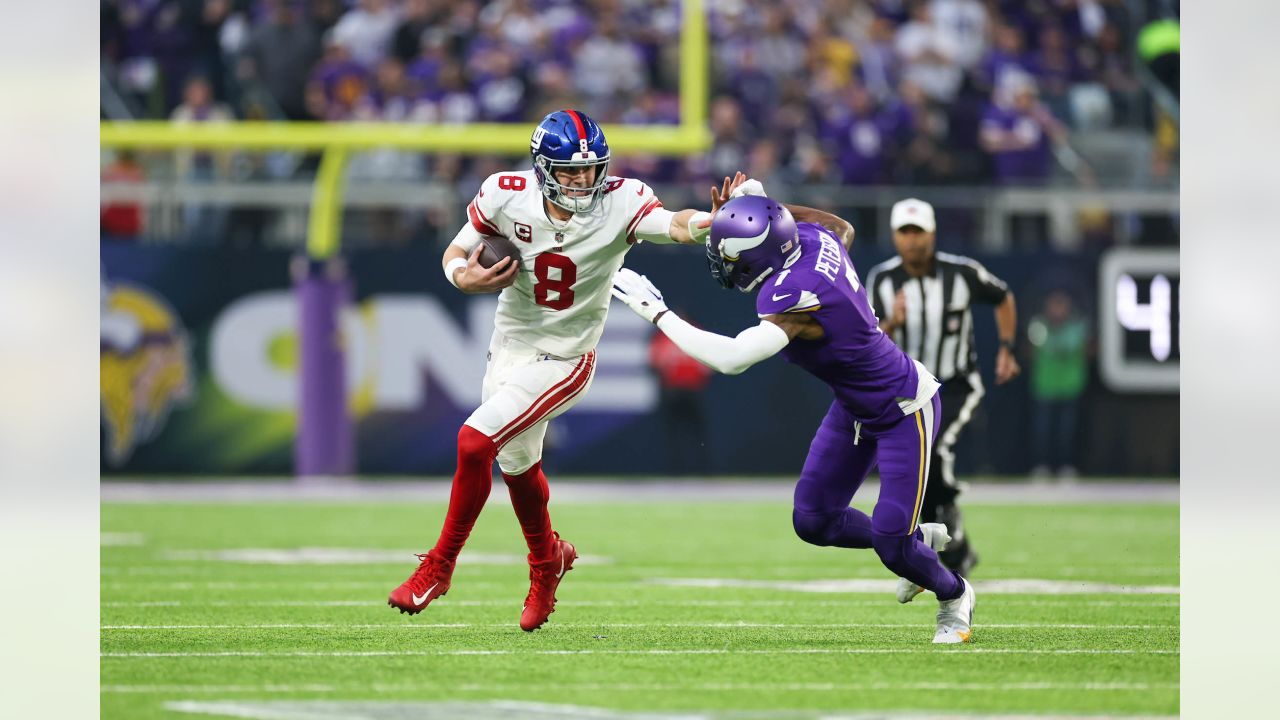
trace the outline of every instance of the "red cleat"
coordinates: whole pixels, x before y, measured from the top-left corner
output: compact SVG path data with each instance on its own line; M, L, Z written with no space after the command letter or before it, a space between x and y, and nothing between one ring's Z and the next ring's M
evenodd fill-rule
M429 553L416 555L421 561L419 566L412 575L388 596L388 605L411 615L419 613L433 600L446 594L450 587L454 563L437 557Z
M552 559L536 563L531 563L530 570L531 585L520 620L521 630L530 631L538 629L547 621L554 608L556 601L555 593L565 573L572 569L573 563L578 557L575 547L570 543L560 539L555 532L556 552Z

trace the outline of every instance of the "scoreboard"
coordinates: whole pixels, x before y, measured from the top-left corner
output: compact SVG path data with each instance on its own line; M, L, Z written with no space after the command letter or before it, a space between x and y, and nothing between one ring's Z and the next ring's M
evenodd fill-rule
M1176 248L1120 248L1112 248L1104 255L1099 267L1099 368L1102 379L1110 389L1121 392L1174 393L1179 391L1180 331L1179 253Z

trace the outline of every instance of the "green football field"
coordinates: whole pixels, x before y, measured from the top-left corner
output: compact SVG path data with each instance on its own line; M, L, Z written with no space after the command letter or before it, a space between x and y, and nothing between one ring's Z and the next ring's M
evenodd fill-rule
M895 603L891 578L870 551L810 547L793 536L787 495L774 502L714 500L556 503L551 507L556 527L583 557L561 585L557 610L543 629L527 635L516 624L528 585L523 540L500 482L459 562L449 594L413 618L386 607L386 594L408 576L438 530L444 504L419 502L142 504L102 503L101 705L103 718L200 717L281 718L795 718L884 716L885 712L931 715L1177 715L1179 708L1178 508L1168 504L971 505L968 528L981 553L973 644L949 647L931 646L936 602L928 592L909 605Z

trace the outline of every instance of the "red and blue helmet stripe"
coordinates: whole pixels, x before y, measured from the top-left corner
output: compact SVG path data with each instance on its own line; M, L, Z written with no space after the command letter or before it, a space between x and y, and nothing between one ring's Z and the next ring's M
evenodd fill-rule
M609 146L599 125L584 113L573 109L566 109L550 113L537 125L531 138L530 149L535 173L544 193L553 203L575 212L586 211L595 207L603 193L609 160ZM570 197L552 175L555 167L589 166L596 167L597 171L588 196Z

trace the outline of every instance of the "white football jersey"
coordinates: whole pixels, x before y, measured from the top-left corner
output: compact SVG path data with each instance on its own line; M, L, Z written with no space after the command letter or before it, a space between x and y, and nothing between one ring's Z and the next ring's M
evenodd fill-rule
M626 252L637 242L636 229L643 217L662 205L649 186L638 180L608 176L603 197L591 213L576 213L562 226L547 217L534 170L498 173L488 177L467 209L471 226L482 235L501 235L511 240L521 250L522 266L515 284L501 291L495 324L499 332L560 358L582 355L594 348L602 334L609 307L613 277L623 263Z

